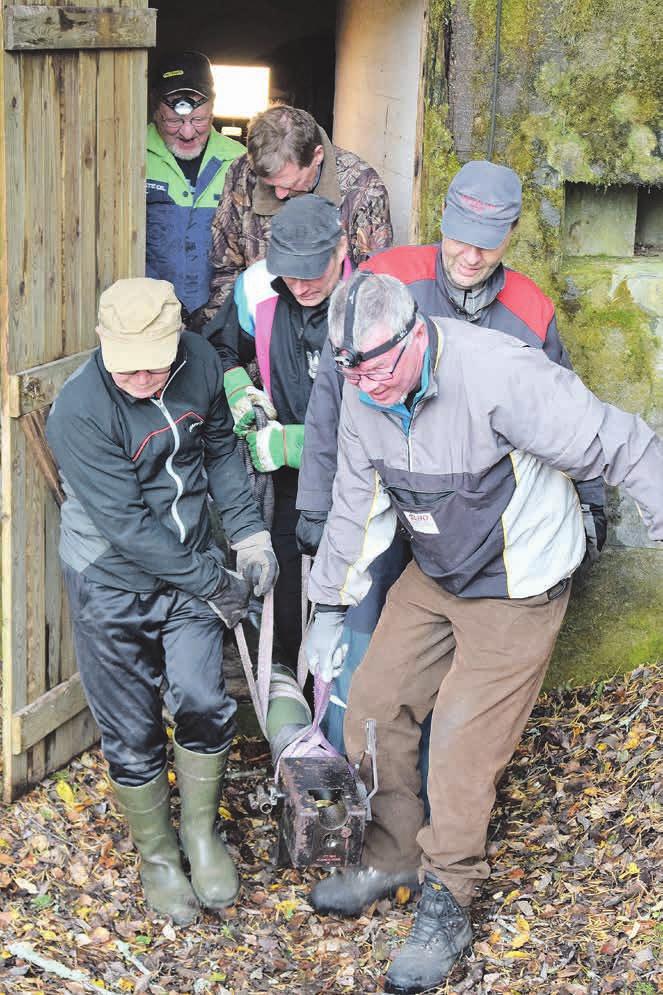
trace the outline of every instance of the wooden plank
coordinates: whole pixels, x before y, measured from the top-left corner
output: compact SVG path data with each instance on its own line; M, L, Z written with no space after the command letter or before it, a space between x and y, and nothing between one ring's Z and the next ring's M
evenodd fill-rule
M26 751L41 741L49 734L87 707L84 692L79 674L74 674L71 678L51 689L12 715L12 752L17 755Z
M66 722L47 739L47 763L49 771L56 770L69 763L71 759L93 745L99 740L100 734L90 710L86 708L78 715Z
M98 290L102 292L115 281L116 258L118 253L115 189L119 177L127 168L126 156L127 150L116 149L116 109L114 92L116 84L115 57L113 53L102 51L98 53L98 79L96 117L97 133L96 137L97 159L96 249Z
M425 111L426 73L425 55L427 46L430 17L430 0L425 0L422 13L418 66L419 79L417 101L417 115L415 137L415 148L413 185L408 238L410 244L419 244L421 231L420 217L421 207L421 183L423 159Z
M45 617L45 522L44 518L46 491L42 476L27 445L23 455L24 465L15 469L26 478L26 503L19 511L14 505L12 512L15 522L19 522L25 538L24 554L26 577L24 592L26 617L26 656L21 665L26 667L26 704L36 701L47 689L47 663ZM44 742L37 742L28 754L28 780L34 782L41 779L46 773L46 755ZM18 665L15 659L12 665Z
M13 374L8 377L7 389L8 411L11 416L17 418L32 411L38 410L52 403L55 397L68 377L91 356L94 350L87 350Z
M14 756L11 751L11 715L28 703L27 690L28 657L27 648L28 619L26 602L27 578L27 560L24 554L28 543L28 536L26 531L27 477L25 473L27 442L16 420L8 417L2 417L2 596L3 630L3 716L4 797L7 802L12 800L15 785L24 785L28 779L28 755Z
M31 5L15 5L4 8L4 46L7 51L27 51L63 49L85 49L150 48L156 45L156 9L143 9L106 7L102 8L86 7Z
M119 170L115 188L116 245L115 278L144 275L145 263L145 159L132 170ZM147 124L146 102L144 96L147 71L147 53L115 53L116 102L115 117L115 145L117 149L144 147Z
M81 149L72 149L72 159L80 156L78 163L74 162L72 167L80 172L80 245L81 257L80 282L75 289L80 308L79 327L65 328L66 352L72 353L93 347L97 340L95 333L98 297L101 290L98 277L97 260L98 223L97 216L98 162L96 110L97 105L98 65L101 53L81 52L79 56L79 95L78 112L81 123Z

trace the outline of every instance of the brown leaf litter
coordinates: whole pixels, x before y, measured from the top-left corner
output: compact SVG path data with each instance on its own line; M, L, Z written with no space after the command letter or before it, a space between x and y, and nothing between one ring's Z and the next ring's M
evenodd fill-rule
M405 889L394 902L384 901L353 922L315 916L306 898L317 873L274 868L270 856L276 840L275 819L258 815L249 808L248 796L264 778L269 758L261 741L242 739L236 742L221 810L226 836L244 885L238 903L221 916L204 915L196 925L182 929L147 912L139 888L135 855L112 797L100 752L87 752L13 805L0 808L0 992L10 995L85 995L89 992L142 995L253 995L266 992L320 995L379 992L391 951L409 931L413 906ZM661 889L663 667L649 666L604 685L549 693L540 700L502 783L491 826L489 852L493 873L473 911L476 942L441 992L473 995L547 993L558 995L655 995L663 992L663 893Z

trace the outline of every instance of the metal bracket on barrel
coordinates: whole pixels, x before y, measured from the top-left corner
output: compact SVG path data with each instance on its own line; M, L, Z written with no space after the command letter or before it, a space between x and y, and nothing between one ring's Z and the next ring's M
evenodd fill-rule
M248 800L250 807L255 811L259 811L266 816L276 807L283 796L274 783L269 783L266 791L264 784L260 784L254 793L249 793Z

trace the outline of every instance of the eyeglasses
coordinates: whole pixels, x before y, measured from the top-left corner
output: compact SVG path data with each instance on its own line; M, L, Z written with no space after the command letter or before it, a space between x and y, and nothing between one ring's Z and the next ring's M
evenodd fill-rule
M392 377L407 347L407 341L400 350L395 362L389 370L383 369L375 369L364 373L352 368L340 367L340 371L344 377L350 383L354 385L358 385L362 379L377 383L386 382Z
M175 119L171 118L167 118L162 114L160 114L160 119L165 130L170 134L176 134L181 130L185 123L191 124L194 129L198 134L203 134L208 127L212 116L211 112L203 116L199 115L190 117L190 116L179 117Z
M132 377L140 373L149 374L147 375L154 376L163 375L169 372L171 368L170 366L153 370L145 370L123 371L116 374L122 377Z

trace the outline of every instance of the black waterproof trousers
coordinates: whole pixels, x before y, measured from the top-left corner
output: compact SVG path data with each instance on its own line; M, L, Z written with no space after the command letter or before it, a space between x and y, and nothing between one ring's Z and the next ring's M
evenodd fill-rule
M298 471L290 468L283 468L273 473L275 507L271 533L272 544L279 566L279 575L274 594L276 658L296 674L298 653L302 638L301 617L301 556L297 548L295 534L299 513L296 508L296 500L298 481Z
M164 676L168 685L168 704L176 723L178 744L191 751L211 754L228 748L234 735L236 703L225 690L222 659L223 625L207 603L170 586L157 592L139 594L111 588L91 581L63 563L63 572L68 591L78 666L88 703L101 731L103 752L108 762L113 781L134 787L152 780L166 764L166 737L162 717L161 691Z

